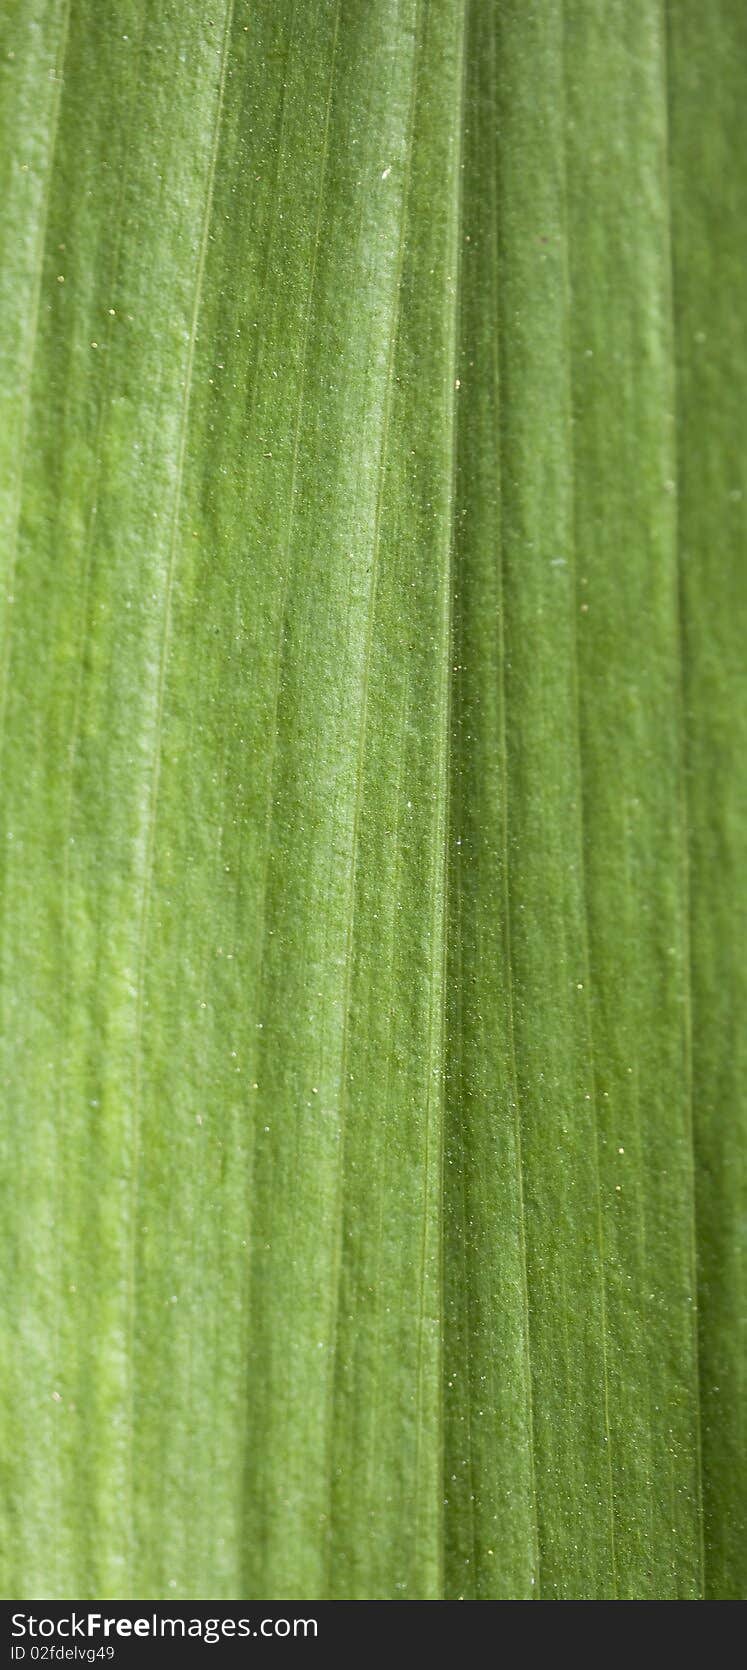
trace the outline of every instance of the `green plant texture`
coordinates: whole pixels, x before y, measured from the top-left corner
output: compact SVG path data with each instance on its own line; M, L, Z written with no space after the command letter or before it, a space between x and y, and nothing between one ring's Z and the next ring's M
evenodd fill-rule
M5 1596L59 1598L730 1598L747 1596L745 1048L747 332L747 13L736 0L4 0L0 16L0 989L3 1119L0 1587Z

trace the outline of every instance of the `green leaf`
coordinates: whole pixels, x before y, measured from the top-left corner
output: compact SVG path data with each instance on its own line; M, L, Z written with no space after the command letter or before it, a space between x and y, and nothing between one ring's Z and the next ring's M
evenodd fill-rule
M3 1210L2 1592L47 1597L727 1597L745 1594L744 1269L744 622L745 182L740 169L747 44L738 0L610 0L388 0L248 1L9 0L0 41L0 402Z

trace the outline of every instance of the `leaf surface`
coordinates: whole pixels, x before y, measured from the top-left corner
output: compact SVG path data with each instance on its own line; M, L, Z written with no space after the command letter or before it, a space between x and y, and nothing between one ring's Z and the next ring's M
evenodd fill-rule
M51 1597L685 1597L744 1594L743 1075L737 1035L744 968L743 615L744 184L738 162L747 87L747 46L740 6L562 0L399 0L145 5L145 0L11 0L0 46L1 197L2 887L4 1394L3 1592Z

